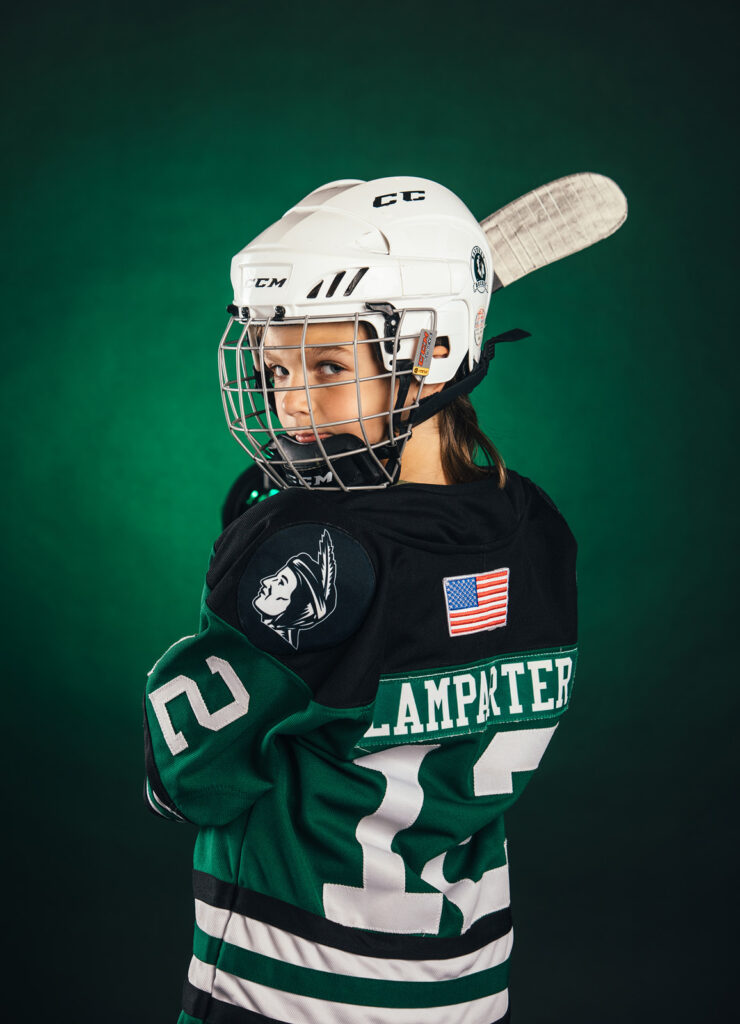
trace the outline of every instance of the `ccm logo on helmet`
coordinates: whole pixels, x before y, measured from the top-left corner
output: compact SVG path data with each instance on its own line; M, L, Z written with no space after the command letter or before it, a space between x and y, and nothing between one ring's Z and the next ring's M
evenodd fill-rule
M279 279L275 277L258 277L247 279L244 283L244 287L257 287L261 288L268 287L283 287L287 281L287 277Z
M396 204L398 200L399 192L376 196L373 201L373 207L379 207L388 206ZM425 190L409 190L400 192L402 200L406 202L420 201L425 199Z

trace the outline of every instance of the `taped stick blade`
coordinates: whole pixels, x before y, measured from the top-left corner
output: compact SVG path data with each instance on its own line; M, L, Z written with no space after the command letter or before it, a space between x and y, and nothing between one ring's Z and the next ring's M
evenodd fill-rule
M610 178L591 172L584 172L557 179L524 195L483 220L481 224L491 247L495 272L493 290L503 287L534 271L590 246L614 233L627 218L627 201L619 186Z

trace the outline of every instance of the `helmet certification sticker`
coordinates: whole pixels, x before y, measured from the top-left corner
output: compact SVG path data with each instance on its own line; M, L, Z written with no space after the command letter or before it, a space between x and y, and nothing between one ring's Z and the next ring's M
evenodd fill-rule
M248 638L259 648L275 654L318 650L336 645L355 633L367 613L375 588L375 577L371 562L361 545L342 530L320 524L302 524L280 530L259 547L249 562L240 580L238 592L238 612L240 624Z
M474 338L476 349L478 352L481 347L483 334L485 326L486 314L484 308L479 308L476 315L474 326Z
M487 277L487 265L484 253L479 246L475 246L471 253L471 271L473 279L473 287L475 292L483 292L488 290Z

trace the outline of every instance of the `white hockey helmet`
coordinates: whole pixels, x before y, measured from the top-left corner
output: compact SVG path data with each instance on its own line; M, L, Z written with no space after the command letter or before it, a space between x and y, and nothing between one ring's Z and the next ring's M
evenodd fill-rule
M467 390L484 374L474 372L481 359L481 345L493 279L491 252L484 232L466 206L449 189L423 178L400 176L369 181L345 180L332 182L312 192L240 251L232 260L231 275L235 301L227 308L231 316L220 345L219 366L226 419L233 436L279 485L320 486L343 490L386 486L397 479L400 455L413 427L455 396L447 387L438 395L423 398L423 387L473 375ZM265 329L278 324L303 324L301 345L305 345L308 325L324 321L354 322L354 346L359 343L359 325L363 323L376 338L379 358L390 385L386 437L376 443L336 432L338 424L317 424L311 410L311 392L316 385L304 384L316 443L297 445L275 416L274 388L261 373ZM436 340L445 343L447 355L431 358ZM320 426L330 426L330 445L319 441ZM409 386L413 380L419 385L409 405Z

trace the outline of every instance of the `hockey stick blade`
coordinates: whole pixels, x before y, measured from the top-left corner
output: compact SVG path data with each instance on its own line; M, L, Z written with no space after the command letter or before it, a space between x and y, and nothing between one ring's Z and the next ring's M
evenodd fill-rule
M627 199L614 181L600 174L585 172L564 177L539 187L505 206L480 222L492 251L494 270L492 292L504 287L534 271L590 246L614 233L624 222L627 216Z

